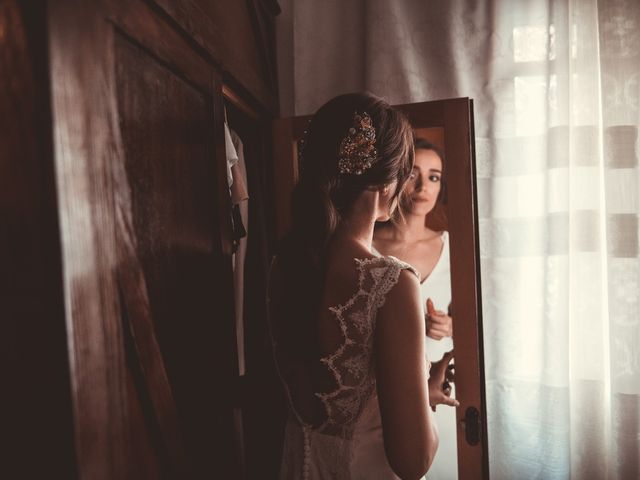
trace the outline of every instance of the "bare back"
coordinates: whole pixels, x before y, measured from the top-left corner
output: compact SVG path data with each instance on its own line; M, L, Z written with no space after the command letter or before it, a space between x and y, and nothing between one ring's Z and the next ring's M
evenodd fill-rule
M322 470L326 465L347 471L353 467L351 447L353 440L366 409L380 408L384 427L385 444L392 445L387 452L392 468L400 456L413 455L424 460L431 444L437 443L429 427L427 375L424 363L424 326L417 275L410 266L392 257L376 257L366 253L345 250L335 254L328 263L321 303L317 317L299 321L310 321L316 344L303 346L303 350L316 353L305 358L292 356L286 342L294 341L279 327L278 304L287 301L286 292L279 292L276 284L271 290L271 326L274 338L275 356L283 383L288 394L291 417L287 430L285 448L294 449L282 458L302 460L302 465L283 465L283 471L295 472L297 468L314 464ZM294 454L297 447L302 449L302 456ZM384 356L384 361L377 361L378 353ZM378 329L378 322L384 322L385 326Z

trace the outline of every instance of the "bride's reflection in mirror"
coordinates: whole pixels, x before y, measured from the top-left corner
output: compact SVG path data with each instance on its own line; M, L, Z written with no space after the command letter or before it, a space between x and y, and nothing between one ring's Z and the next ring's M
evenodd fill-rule
M443 153L437 146L422 138L415 138L415 165L400 201L400 207L391 221L378 224L374 236L374 247L381 255L391 255L410 264L419 271L421 278L420 288L426 312L427 351L428 361L448 364L448 377L443 383L443 393L449 396L453 405L454 392L453 381L453 362L449 364L453 347L453 322L451 308L451 281L449 261L449 244L445 221L432 221L434 210L446 202L446 166ZM438 451L426 478L433 479L457 479L456 409L441 405L434 411L440 439Z

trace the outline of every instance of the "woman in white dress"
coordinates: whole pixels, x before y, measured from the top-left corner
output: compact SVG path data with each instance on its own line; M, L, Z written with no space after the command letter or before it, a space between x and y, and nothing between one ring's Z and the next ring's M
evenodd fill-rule
M282 479L418 479L428 470L437 448L438 436L430 405L449 400L441 391L445 368L432 369L430 380L425 354L426 334L418 273L410 266L392 257L380 257L371 252L375 222L389 219L413 167L413 136L406 118L379 98L366 94L347 94L331 100L315 114L309 126L301 158L301 176L294 192L292 226L274 261L269 287L270 325L276 363L289 404L289 416L285 430L281 474ZM376 438L369 432L381 432Z
M392 255L410 264L420 272L422 280L420 288L427 312L426 323L427 341L426 346L427 356L430 361L450 361L453 347L452 332L452 319L449 313L451 297L448 232L435 232L426 226L425 217L445 196L443 158L436 146L423 139L415 139L415 164L406 188L406 194L400 207L402 215L396 215L396 220L378 226L374 235L374 248L384 255ZM456 409L439 407L435 414L440 440L438 451L426 478L436 480L450 480L457 479ZM452 377L444 385L448 393L453 394Z

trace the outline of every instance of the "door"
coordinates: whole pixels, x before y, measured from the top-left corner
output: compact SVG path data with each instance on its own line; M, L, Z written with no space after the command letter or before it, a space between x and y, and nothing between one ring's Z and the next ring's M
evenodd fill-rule
M452 309L454 321L454 334L456 389L456 398L461 402L456 411L457 420L456 429L457 442L458 474L460 479L488 479L488 460L483 360L482 353L482 326L479 251L474 142L473 101L467 98L445 100L396 106L408 116L416 134L429 140L444 151L447 173L447 205L430 213L427 220L435 230L448 229L450 241L450 263L452 283ZM297 146L311 117L306 116L277 120L274 125L274 158L276 173L276 228L279 236L284 235L290 222L291 214L290 197L298 175Z
M48 18L54 152L62 246L62 266L71 380L76 456L79 478L240 478L241 458L235 441L238 412L233 397L238 376L234 327L228 190L224 146L222 83L210 57L153 2L116 0L89 2L62 0L48 4Z

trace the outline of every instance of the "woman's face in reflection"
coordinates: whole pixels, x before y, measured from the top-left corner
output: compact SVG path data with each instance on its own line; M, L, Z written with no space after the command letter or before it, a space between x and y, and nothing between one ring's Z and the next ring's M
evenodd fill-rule
M415 153L415 164L408 182L405 188L407 189L406 194L410 197L411 213L417 215L425 215L431 211L435 206L441 189L442 165L442 161L437 153L433 150L421 149L417 149Z

